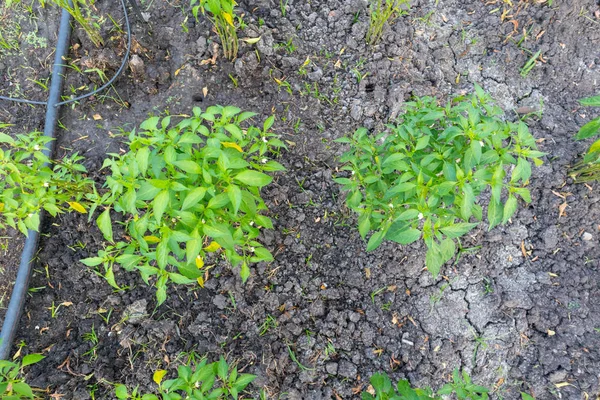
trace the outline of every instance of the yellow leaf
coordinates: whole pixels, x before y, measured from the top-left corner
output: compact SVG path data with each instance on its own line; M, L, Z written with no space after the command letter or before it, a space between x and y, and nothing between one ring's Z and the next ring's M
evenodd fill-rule
M161 385L160 384L167 372L166 370L158 370L154 372L153 376L153 380L157 385Z
M547 332L548 336L553 336L557 333L555 331L548 329Z
M102 116L99 114L94 114L93 117L94 120L102 120Z
M600 151L600 139L599 139L593 143L590 147L587 153L589 154Z
M202 277L198 277L197 280L198 283L200 287L204 288L204 279Z
M231 14L227 13L223 13L223 17L229 25L234 26L233 22L233 18L232 18Z
M4 209L4 203L0 203L0 211L1 213Z
M144 236L144 240L148 243L159 243L160 241L160 239L158 237L154 236Z
M554 385L558 388L559 388L571 385L570 383L566 382L559 382L561 383L557 383Z
M229 148L233 148L243 153L243 149L237 144L232 142L223 142L221 143L224 147Z
M87 213L87 211L80 203L76 202L68 202L71 208L80 213L85 214Z
M195 260L195 263L198 269L199 269L203 268L204 264L204 262L200 255L198 255Z
M243 41L250 44L254 44L261 40L261 36L254 38L243 38L242 41Z
M210 252L214 252L218 250L221 246L216 242L214 241L209 244L209 245L204 248L205 251Z

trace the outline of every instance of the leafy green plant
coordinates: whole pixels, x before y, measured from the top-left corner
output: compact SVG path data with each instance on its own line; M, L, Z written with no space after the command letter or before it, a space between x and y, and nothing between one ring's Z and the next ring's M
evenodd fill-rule
M381 38L384 26L386 22L390 24L399 16L406 14L408 12L401 7L404 5L410 6L409 0L369 0L370 5L369 10L370 25L366 37L367 44L373 45L377 44Z
M237 3L233 0L191 0L192 10L193 15L197 20L200 11L210 20L214 27L215 31L221 40L224 56L231 60L237 58L238 48L238 43L237 28L234 21L234 7Z
M453 382L445 385L435 394L431 388L412 388L408 380L400 380L394 388L388 376L384 373L376 373L370 379L372 389L371 393L367 392L363 392L361 396L363 400L442 400L442 395L446 395L455 394L459 400L487 400L489 390L485 387L473 384L469 375L464 370L461 375L458 370L454 370L453 375Z
M600 139L597 139L590 147L582 160L575 164L571 169L570 173L577 183L592 181L600 181ZM575 137L576 140L583 140L600 134L600 115L587 123L581 128ZM600 107L600 95L579 100L581 105L586 106Z
M402 244L409 244L422 238L428 248L425 263L431 273L437 277L442 265L453 257L456 252L455 240L476 227L483 217L483 206L477 202L481 193L489 187L491 194L487 210L489 229L508 221L517 209L517 195L529 204L531 200L527 187L531 173L530 159L538 166L544 153L537 150L536 141L523 122L516 123L506 122L499 118L502 113L498 107L490 104L491 98L477 85L475 94L467 97L461 96L454 99L444 107L438 106L436 98L425 97L406 103L406 112L399 123L388 125L388 131L370 136L365 128L358 129L351 137L340 138L337 142L350 144L350 149L339 158L343 165L340 170L351 173L334 179L347 191L346 205L359 214L358 229L363 239L373 229L367 245L367 251L374 250L386 239Z
M163 400L172 400L184 398L196 400L213 399L238 399L239 395L257 376L249 374L239 374L236 367L232 369L222 356L218 362L207 363L206 358L193 368L184 364L178 368L178 378L164 381L167 370L159 370L154 373L153 380L158 386L158 392ZM160 398L153 394L139 394L137 388L130 393L125 385L119 384L115 388L115 395L117 399L122 400L130 399L135 400L157 400ZM182 397L180 393L185 393L186 397Z
M103 38L100 34L100 28L98 24L94 19L92 14L92 10L94 6L95 0L42 0L41 3L44 6L46 2L53 3L69 12L75 21L80 24L87 34L90 40L98 47L102 47L104 44Z
M269 184L273 178L264 172L283 171L283 166L268 157L286 146L270 130L275 118L270 116L260 129L252 125L243 130L240 124L256 114L233 107L212 106L203 111L196 107L192 116L172 126L170 117L152 117L141 124L140 129L129 134L129 151L122 155L111 154L102 166L111 170L104 186L109 189L97 199L91 211L99 207L104 208L96 221L105 238L110 244L93 257L81 261L88 266L104 265L104 276L113 287L118 288L113 275L113 264L119 264L127 271L138 270L146 283L154 276L159 305L165 300L167 283L171 281L180 284L198 283L203 286L208 267L206 261L210 254L220 252L235 267L240 266L240 274L244 282L250 276L249 263L274 260L272 254L256 240L262 228L273 229L272 221L261 213L266 207L260 195L260 188ZM113 235L111 209L126 216L125 236L118 238Z
M40 132L32 132L28 134L18 135L14 138L0 131L0 230L8 226L19 229L24 235L28 235L28 229L39 231L40 212L45 209L50 215L55 216L67 210L72 209L81 213L86 213L86 208L79 201L85 202L84 195L93 192L93 181L85 177L86 168L78 162L83 158L75 154L51 162L46 153L46 146L51 140ZM0 124L0 129L7 126Z
M34 399L35 396L30 385L26 383L23 374L23 368L41 361L45 357L37 353L24 356L19 362L13 362L6 360L0 360L0 398L4 400Z

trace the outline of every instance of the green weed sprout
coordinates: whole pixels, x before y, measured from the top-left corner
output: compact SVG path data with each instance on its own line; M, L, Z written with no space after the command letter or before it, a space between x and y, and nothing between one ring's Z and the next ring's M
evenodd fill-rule
M371 45L377 44L381 38L384 26L386 23L390 24L399 16L407 14L407 11L402 8L404 4L410 6L409 0L370 0L369 13L370 23L366 38L367 43Z
M74 210L81 213L87 213L85 205L88 201L83 196L94 192L93 181L85 176L86 170L84 166L78 163L83 159L77 153L54 161L48 166L43 165L51 161L44 153L46 146L51 140L40 132L34 132L24 135L18 135L14 138L0 131L0 229L5 229L7 225L18 230L26 236L29 229L38 231L40 222L40 212L44 210L54 217L68 210ZM1 129L7 125L0 125Z
M158 386L158 391L162 399L179 399L183 398L194 399L212 399L216 400L237 399L244 390L257 376L249 374L239 374L236 367L232 369L222 356L218 362L207 363L206 358L193 368L187 365L178 366L178 378L162 381L167 374L167 370L158 370L153 373L153 380ZM119 384L115 386L115 397L120 400L159 400L159 397L153 394L139 394L137 388L130 393L125 385ZM178 393L185 393L186 397L181 397Z
M47 2L53 3L69 12L75 21L80 24L96 47L102 47L104 44L103 38L100 34L99 27L93 19L91 11L94 4L95 0L72 0L72 7L69 3L69 0L47 0Z
M98 207L103 210L97 219L97 224L109 244L95 256L81 261L91 267L104 265L103 275L113 287L119 288L112 273L115 262L127 271L138 270L147 285L153 276L158 304L162 304L166 298L167 283L204 285L209 266L204 263L210 253L221 253L234 267L238 266L243 282L250 276L249 264L273 260L271 253L256 240L262 228L273 229L272 221L260 212L267 209L259 190L273 180L266 172L283 171L283 166L268 157L286 146L270 130L275 117L268 117L261 130L253 125L244 130L240 124L256 114L233 107L212 106L203 111L197 107L193 109L193 115L172 126L170 116L163 118L153 117L140 124L140 130L129 133L129 151L123 155L111 154L102 167L111 170L105 185L107 190L90 210L90 214ZM113 237L111 210L125 215L125 237Z
M501 119L502 111L491 103L491 98L478 85L473 95L456 97L444 107L439 106L435 98L425 97L406 103L406 111L398 123L388 125L388 131L370 136L365 128L358 129L352 136L335 140L350 145L350 149L340 157L345 177L339 176L334 179L347 192L346 205L358 214L358 230L364 239L370 231L375 231L368 240L367 251L375 250L385 239L406 245L423 238L427 248L425 264L434 277L438 276L441 266L455 255L457 239L476 227L483 217L483 204L478 203L479 195L488 188L492 190L486 214L490 229L508 221L518 208L517 196L528 203L532 200L527 186L531 173L530 159L538 166L544 153L537 150L536 142L525 123L506 122Z
M600 181L600 139L597 139L590 147L582 160L576 163L571 169L570 173L576 183L592 181ZM575 137L576 140L583 140L600 134L600 116L585 124L579 131ZM579 100L581 105L586 106L600 107L600 95Z
M32 399L36 398L29 384L25 380L23 376L23 368L36 363L45 358L43 355L35 353L26 355L19 361L0 360L0 398L7 400L13 399L17 400L22 399Z
M237 28L234 22L234 7L237 3L233 0L191 0L192 12L195 18L198 19L199 10L210 20L214 27L215 31L221 40L224 56L228 59L232 60L237 57L238 49L238 43Z

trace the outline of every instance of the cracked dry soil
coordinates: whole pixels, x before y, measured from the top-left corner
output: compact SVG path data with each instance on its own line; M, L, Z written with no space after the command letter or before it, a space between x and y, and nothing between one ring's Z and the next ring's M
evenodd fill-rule
M363 0L288 1L284 17L274 0L240 1L239 9L248 25L239 37L262 37L255 46L242 42L239 58L233 63L218 58L215 65L200 63L212 57L215 39L206 20L185 20L179 8L161 1L151 3L149 24L134 23L136 67L118 80L115 91L130 107L125 109L109 99L86 102L62 112L61 121L69 130L61 132L61 148L81 152L96 179L103 180L97 171L106 153L119 151L117 127L132 128L150 113L190 114L192 106L230 104L259 113L258 123L275 111L277 132L292 144L280 161L289 169L263 191L276 227L261 238L276 255L274 263L256 265L246 285L225 265L217 265L205 289L171 288L166 304L155 310L154 292L135 275L117 271L116 280L130 289L118 294L77 260L93 255L101 247L102 235L81 216L66 215L46 226L39 257L41 266L49 266L49 277L41 268L33 275L32 287L46 287L29 298L16 341L25 340L28 351L42 351L48 356L28 373L31 384L73 399L89 399L93 387L97 398L111 398L109 381L152 389L152 371L161 367L173 372L182 359L179 352L194 350L213 359L222 354L244 371L258 375L251 388L254 398L263 386L274 398L303 399L355 398L372 373L385 370L394 380L406 377L415 385L441 386L454 368L465 368L477 383L494 388L493 398L517 399L521 390L541 399L585 399L598 397L600 373L600 192L598 184L574 185L566 171L586 146L571 139L593 111L578 108L577 99L600 92L600 22L594 15L599 5L591 1L556 2L552 7L520 2L501 20L505 2L470 0L413 1L411 13L398 19L373 49L363 44L367 27L366 4ZM475 81L492 94L509 118L516 118L515 110L543 110L542 115L527 120L547 157L531 178L532 205L523 205L508 225L487 232L483 226L463 241L463 247L472 249L444 267L442 278L434 281L424 267L424 245L417 243L406 247L388 243L368 254L355 228L356 220L343 206L343 195L331 180L341 148L331 141L361 126L379 130L402 111L402 103L412 95L446 96L471 90ZM88 51L84 56L104 60L107 70L115 69L122 51L122 40L105 49ZM531 55L517 46L524 29L528 34L521 46L544 57L525 78L518 74ZM85 354L92 346L81 338L94 327L101 342L94 360ZM124 312L134 307L143 317L118 324ZM98 9L119 16L117 6L97 0ZM71 301L52 319L48 306ZM86 79L69 73L67 85L85 84ZM87 38L77 30L73 39L87 49ZM268 315L278 324L260 335ZM279 86L273 78L289 82L291 93ZM295 354L303 369L290 359L288 346ZM5 105L14 116L23 106ZM279 45L292 39L295 49ZM96 112L104 118L95 122L90 118ZM108 324L101 316L112 310ZM307 59L306 74L298 73ZM566 202L565 213L559 215L559 207Z

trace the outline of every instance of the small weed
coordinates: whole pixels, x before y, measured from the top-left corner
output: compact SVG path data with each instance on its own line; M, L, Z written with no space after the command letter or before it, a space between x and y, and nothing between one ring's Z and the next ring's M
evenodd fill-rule
M272 315L268 314L265 319L265 321L261 324L260 329L259 335L262 336L266 334L269 330L274 329L278 327L277 321Z
M370 23L366 38L368 44L373 45L377 44L381 38L384 26L386 23L391 24L398 16L407 14L407 11L401 8L404 5L410 6L409 0L369 0L370 2L369 13Z
M298 360L294 352L289 344L287 344L288 353L290 357L302 371L311 371L315 369L313 368L309 368L301 364Z
M576 163L570 170L570 174L574 179L576 183L592 181L600 181L600 139L597 139L588 149L582 160ZM596 136L600 134L600 116L593 119L581 127L575 138L577 140L584 140ZM600 95L592 97L584 98L579 101L582 106L600 107Z
M522 68L520 72L520 74L524 79L528 75L530 71L534 68L537 63L538 59L540 58L541 52L542 51L539 51L534 54L531 57Z
M375 290L370 293L370 297L372 301L373 304L375 304L375 297L380 294L384 292L387 288L388 287L382 287Z
M285 18L286 16L287 11L287 7L289 0L279 0L279 5L282 16L283 17Z
M493 286L492 285L492 281L490 278L484 277L483 280L484 287L484 291L483 294L486 295L493 294L494 292Z
M89 356L89 361L95 361L97 358L97 352L99 341L97 334L96 334L94 325L93 325L90 332L85 333L82 335L82 339L90 343L92 347L91 349L84 353L83 356Z
M66 0L47 0L48 2L53 3L66 10L72 15L73 19L79 23L86 32L89 38L97 47L101 47L104 45L104 41L100 33L100 26L94 19L92 13L93 7L92 9L93 0L76 0L72 1Z

